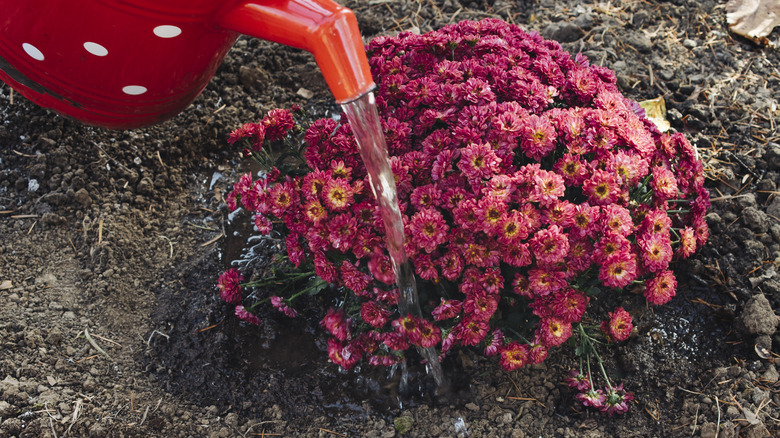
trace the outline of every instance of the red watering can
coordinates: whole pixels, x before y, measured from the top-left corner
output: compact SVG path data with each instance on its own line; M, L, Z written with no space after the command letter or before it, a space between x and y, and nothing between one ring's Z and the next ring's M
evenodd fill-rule
M366 93L374 86L356 20L352 11L327 0L0 0L0 78L33 102L87 123L117 129L130 129L161 122L179 113L191 103L203 89L239 35L244 34L311 51L338 103L348 102Z

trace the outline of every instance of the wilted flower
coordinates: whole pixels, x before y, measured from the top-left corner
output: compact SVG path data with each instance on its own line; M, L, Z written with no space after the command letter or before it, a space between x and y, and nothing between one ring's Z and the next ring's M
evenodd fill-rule
M598 389L598 390L589 389L589 390L577 394L576 397L584 406L588 407L592 407L596 409L601 409L605 406L606 398L602 390Z
M261 321L258 317L246 310L243 305L237 305L234 312L237 317L242 320L250 323L256 325L260 325Z
M620 342L628 339L633 329L632 319L629 313L621 307L617 307L613 312L609 312L609 321L602 321L601 328L611 342Z
M242 296L240 286L240 282L243 281L243 276L236 268L231 268L221 274L218 280L218 287L222 300L231 304L236 304L241 302Z
M591 384L589 377L578 370L573 369L569 371L569 377L565 378L565 383L570 387L582 392L586 391L590 388Z
M623 389L623 384L621 383L615 387L605 389L605 399L602 406L599 407L600 410L606 413L610 416L627 412L629 407L628 405L634 398L632 394Z
M298 316L297 311L288 306L286 302L281 297L277 296L270 297L270 301L274 308L283 313L290 318L294 318Z

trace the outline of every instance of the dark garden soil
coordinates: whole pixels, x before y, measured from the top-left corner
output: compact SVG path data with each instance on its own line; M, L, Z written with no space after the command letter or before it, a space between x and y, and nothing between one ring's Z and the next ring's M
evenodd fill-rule
M637 395L628 414L612 418L584 409L561 382L574 361L569 351L558 351L543 364L508 373L466 350L443 363L454 388L450 395L434 396L425 376L412 372L412 396L397 395L397 378L372 371L343 373L327 362L324 341L314 318L291 320L267 316L261 329L241 326L218 299L215 288L217 275L238 257L248 235L232 228L222 197L239 175L237 153L226 145L228 132L245 122L256 121L269 109L297 104L321 114L332 108L331 97L310 54L251 39L240 39L202 95L184 113L161 125L135 131L111 131L85 126L37 107L0 84L0 436L47 437L232 437L237 436L394 437L397 425L411 437L689 437L780 437L780 386L772 348L780 351L775 310L780 308L780 145L778 99L780 92L780 57L775 49L758 47L727 33L724 2L705 1L442 1L378 0L352 3L366 38L409 30L425 32L459 20L499 17L561 42L570 53L583 52L592 62L614 69L623 94L637 101L665 96L672 128L686 133L704 161L713 202L710 245L676 271L681 280L678 295L668 306L647 308L642 297L626 293L619 302L633 314L636 328L632 338L606 354L607 369ZM271 245L257 250L274 253Z

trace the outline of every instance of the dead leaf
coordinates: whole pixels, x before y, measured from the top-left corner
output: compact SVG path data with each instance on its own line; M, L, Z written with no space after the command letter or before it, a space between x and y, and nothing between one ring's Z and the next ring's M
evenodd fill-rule
M1 282L0 283L0 290L5 290L10 289L12 288L12 284L11 280L5 280Z
M299 88L296 93L297 95L302 97L305 99L310 99L314 96L313 92L307 89L303 88Z
M747 38L759 44L764 45L770 44L769 40L766 38L772 31L774 27L780 25L780 0L731 0L726 4L727 18L727 22L731 31L739 35Z
M671 126L666 118L667 112L664 99L662 96L657 98L640 102L638 103L645 111L646 115L656 126L661 132L665 132L669 130Z
M761 421L751 410L745 407L742 407L743 413L744 414L746 419L751 425L755 425L760 423Z

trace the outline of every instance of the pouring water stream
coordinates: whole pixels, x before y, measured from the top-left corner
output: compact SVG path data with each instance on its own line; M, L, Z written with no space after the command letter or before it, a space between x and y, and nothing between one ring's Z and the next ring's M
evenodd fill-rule
M398 306L400 314L422 317L413 269L407 257L404 247L405 240L403 222L399 207L394 176L391 170L384 136L376 106L374 94L369 92L355 100L342 105L355 137L361 157L369 175L369 182L380 209L380 213L386 229L386 243L392 262L400 295ZM432 347L418 349L427 362L427 372L431 374L439 388L443 387L445 380L436 350Z

